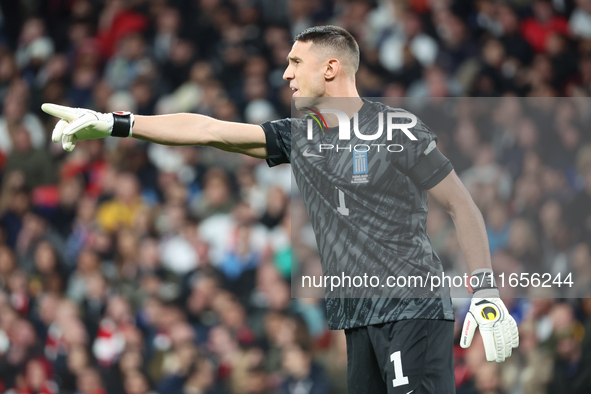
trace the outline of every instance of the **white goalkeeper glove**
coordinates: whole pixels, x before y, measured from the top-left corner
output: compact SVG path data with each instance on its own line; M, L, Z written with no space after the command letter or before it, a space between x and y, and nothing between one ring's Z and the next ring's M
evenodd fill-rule
M519 337L517 325L514 319L509 313L503 302L500 298L498 290L492 281L492 285L488 286L475 288L469 311L466 316L463 326L459 345L463 348L468 348L471 344L476 327L479 326L484 345L487 362L502 362L512 354L512 349L517 347L519 343ZM492 270L476 270L472 276L479 276L482 278L483 271L492 278Z
M82 140L104 138L108 136L126 137L130 136L134 121L133 113L125 112L102 113L82 108L74 108L53 104L46 103L41 106L42 110L49 114L60 118L53 131L52 136L52 141L58 143L61 139L64 150L71 152L75 148L77 141Z

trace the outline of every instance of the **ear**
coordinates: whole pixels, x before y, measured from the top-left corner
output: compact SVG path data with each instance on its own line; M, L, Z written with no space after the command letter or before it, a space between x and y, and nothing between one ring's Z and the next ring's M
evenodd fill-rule
M332 58L327 61L325 75L325 79L328 80L333 80L336 76L340 70L341 66L339 60L335 58Z

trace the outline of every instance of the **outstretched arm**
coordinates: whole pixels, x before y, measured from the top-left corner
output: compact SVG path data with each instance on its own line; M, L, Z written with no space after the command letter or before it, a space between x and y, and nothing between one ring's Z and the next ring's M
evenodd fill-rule
M211 146L222 150L244 154L260 158L267 158L265 135L263 129L258 125L221 121L204 115L181 113L181 114L150 116L135 116L135 123L133 127L132 136L143 140L166 145L196 145Z
M168 115L150 116L134 116L133 128L131 128L131 117L123 117L118 113L103 113L81 108L73 108L52 104L43 104L42 109L47 113L61 119L56 125L52 134L52 141L57 143L61 140L65 150L72 151L78 140L104 138L111 135L126 136L130 135L136 138L165 145L199 145L210 146L227 151L240 153L260 158L267 158L266 139L263 129L258 125L222 121L203 115L184 113ZM122 131L121 124L128 125Z

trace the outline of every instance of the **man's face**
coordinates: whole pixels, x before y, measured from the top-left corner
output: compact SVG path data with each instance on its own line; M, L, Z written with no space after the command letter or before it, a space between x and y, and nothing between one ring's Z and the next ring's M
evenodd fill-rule
M297 99L302 97L311 98L322 97L325 93L325 80L324 76L326 69L326 62L320 54L318 48L313 46L312 41L306 42L296 41L288 55L288 66L284 73L283 78L289 82L293 92L292 97ZM296 100L297 106L299 107L307 105L299 105L300 100Z

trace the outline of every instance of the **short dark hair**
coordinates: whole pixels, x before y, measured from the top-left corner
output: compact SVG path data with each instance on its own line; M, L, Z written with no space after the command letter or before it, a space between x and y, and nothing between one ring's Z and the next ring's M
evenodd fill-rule
M353 35L343 28L332 25L328 25L326 26L317 26L311 27L299 33L294 37L294 41L308 42L310 41L315 45L331 48L339 52L345 52L350 55L355 73L359 66L359 58L360 56L359 47Z

